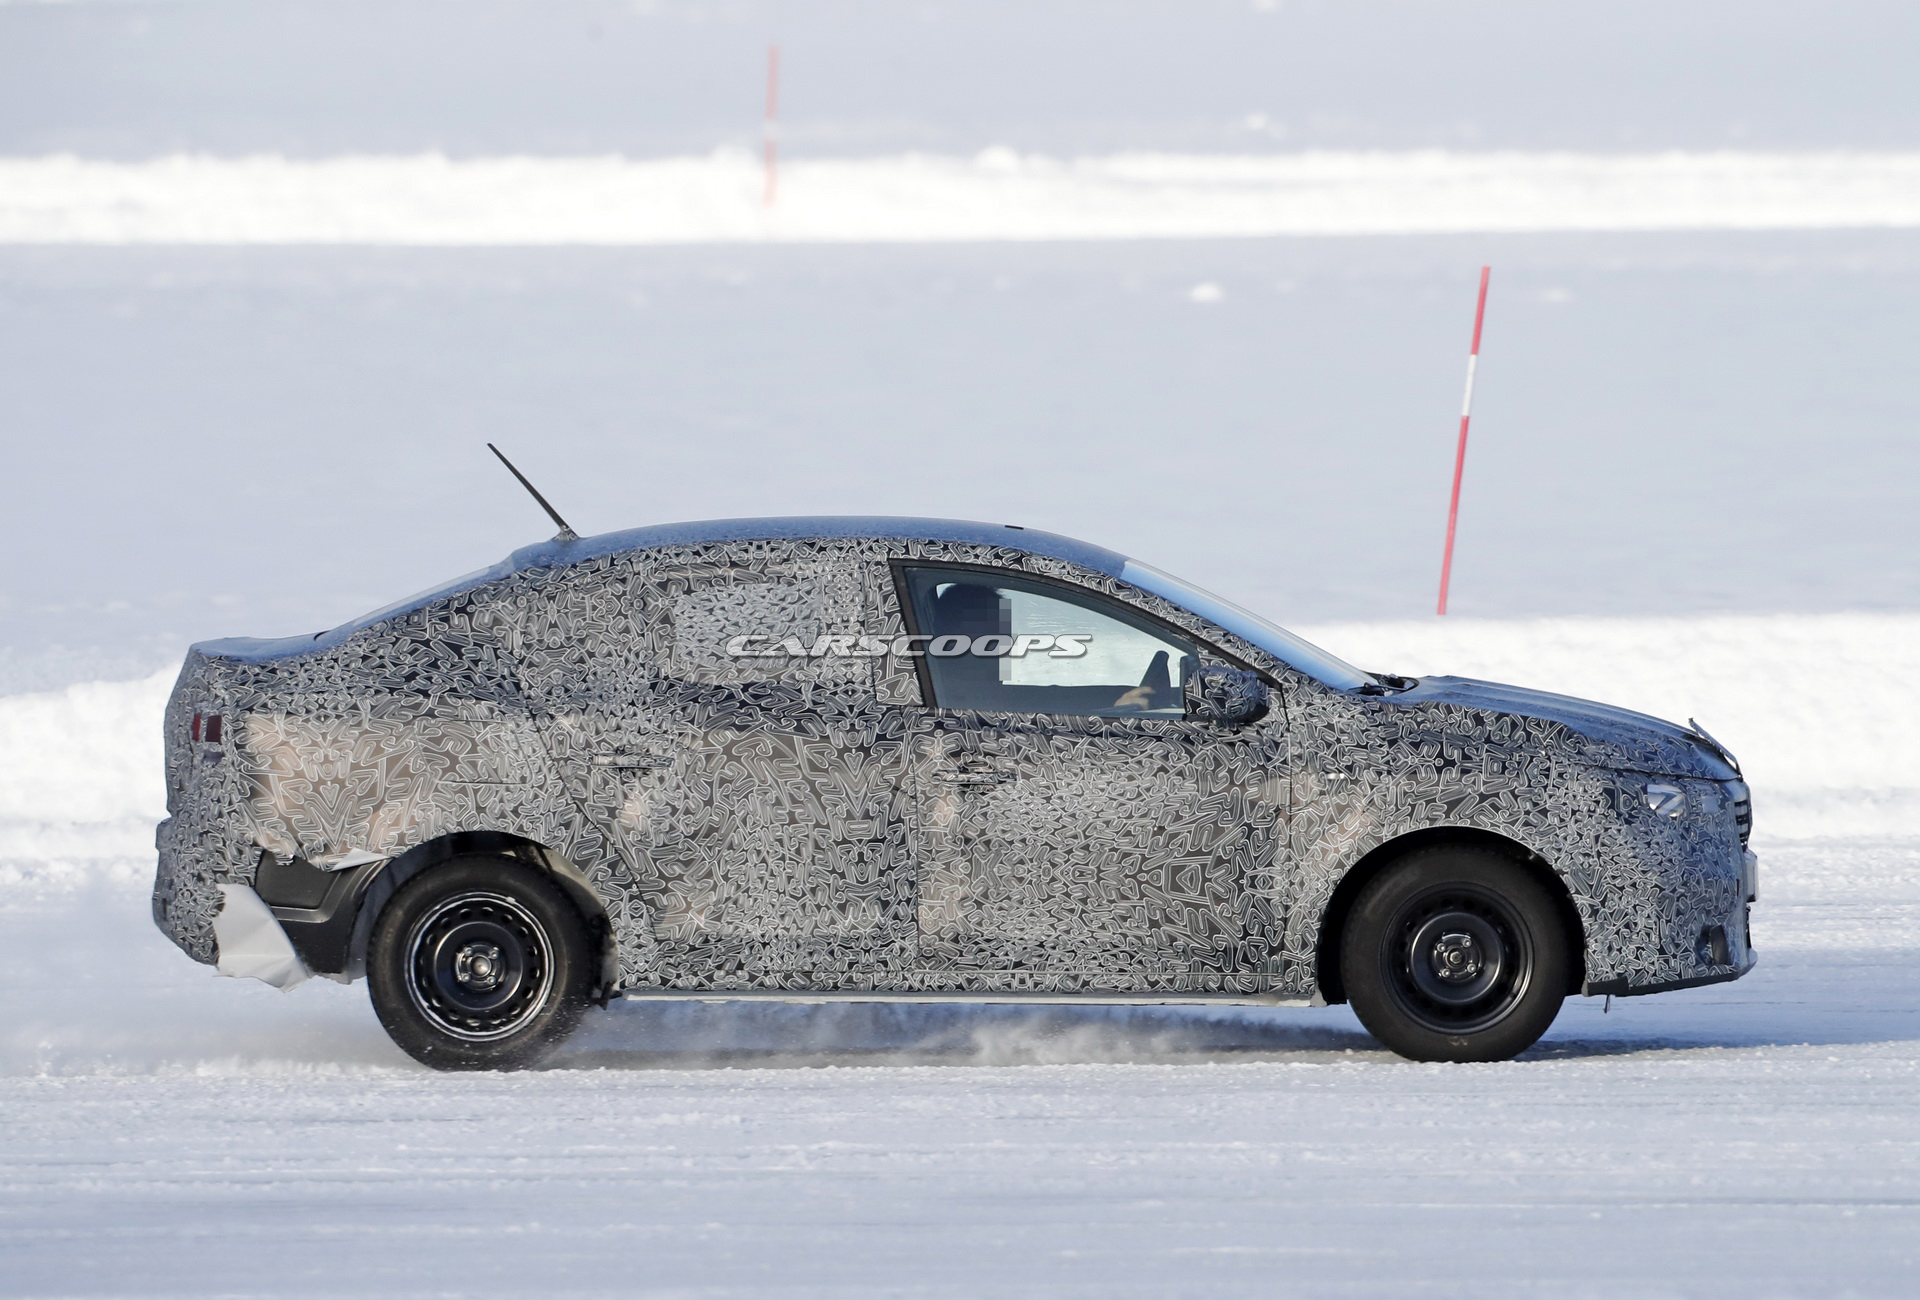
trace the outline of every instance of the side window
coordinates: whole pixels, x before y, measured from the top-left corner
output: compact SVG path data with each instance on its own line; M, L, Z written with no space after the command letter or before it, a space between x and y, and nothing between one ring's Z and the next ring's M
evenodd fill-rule
M904 568L915 627L911 653L923 656L934 699L940 708L1107 717L1180 717L1184 715L1183 688L1196 663L1196 646L1120 605L1090 593L1006 575L931 566Z

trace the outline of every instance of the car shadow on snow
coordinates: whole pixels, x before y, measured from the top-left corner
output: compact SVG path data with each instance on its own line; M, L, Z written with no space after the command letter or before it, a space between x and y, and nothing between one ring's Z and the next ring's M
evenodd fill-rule
M573 1040L546 1064L553 1069L807 1068L825 1066L990 1066L1064 1064L1188 1064L1268 1060L1397 1059L1363 1030L1349 1008L868 1003L688 1002L637 999L591 1014ZM1608 1003L1571 997L1544 1039L1517 1058L1524 1063L1667 1053L1844 1046L1920 1040L1920 1000L1902 997L1911 981L1881 979L1869 984L1815 969L1795 972L1795 978L1685 991L1672 997Z
M1803 1040L1759 1041L1744 1035L1731 1034L1717 1037L1710 1035L1650 1035L1607 1038L1546 1038L1515 1058L1521 1062L1587 1059L1675 1052L1721 1051L1810 1045Z
M1315 1012L1298 1009L886 1003L658 1002L635 999L589 1016L579 1033L546 1064L549 1069L876 1066L996 1066L1056 1064L1179 1064L1266 1059L1303 1059L1352 1054L1388 1055L1343 1009Z

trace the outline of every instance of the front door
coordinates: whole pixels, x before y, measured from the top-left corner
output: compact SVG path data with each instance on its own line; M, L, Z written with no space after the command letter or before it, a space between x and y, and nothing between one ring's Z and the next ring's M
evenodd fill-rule
M910 840L919 875L920 965L931 974L950 973L952 986L1194 991L1247 986L1243 977L1261 968L1260 916L1250 902L1249 881L1270 867L1285 798L1283 719L1231 732L1186 718L1183 683L1199 664L1219 660L1208 647L1128 606L1085 589L991 569L908 563L899 572L929 695Z

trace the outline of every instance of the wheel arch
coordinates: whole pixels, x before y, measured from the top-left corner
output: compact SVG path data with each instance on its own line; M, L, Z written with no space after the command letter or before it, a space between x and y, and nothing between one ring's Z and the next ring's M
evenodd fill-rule
M1580 993L1587 939L1585 926L1563 877L1547 860L1526 845L1494 832L1468 827L1434 827L1398 836L1373 848L1350 867L1333 892L1321 916L1315 969L1316 985L1321 998L1330 1005L1347 1001L1340 973L1345 924L1356 900L1365 887L1393 864L1416 850L1445 846L1468 847L1501 854L1520 864L1546 886L1568 937L1575 947L1575 960L1569 964L1573 975L1568 994Z
M600 971L595 991L596 1000L604 1001L617 973L617 949L609 916L583 871L564 855L524 837L501 831L465 831L449 833L413 846L387 863L366 885L357 906L345 972L350 979L362 976L373 926L385 904L399 888L417 876L452 861L480 857L504 858L521 863L553 880L579 914L600 954Z

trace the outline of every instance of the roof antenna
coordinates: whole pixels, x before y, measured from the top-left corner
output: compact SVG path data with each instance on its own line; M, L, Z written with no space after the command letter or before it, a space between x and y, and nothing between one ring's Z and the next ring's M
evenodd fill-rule
M579 537L544 497L531 483L495 445L489 442L487 446L506 467L557 525L559 530L553 540L561 543L577 541Z

